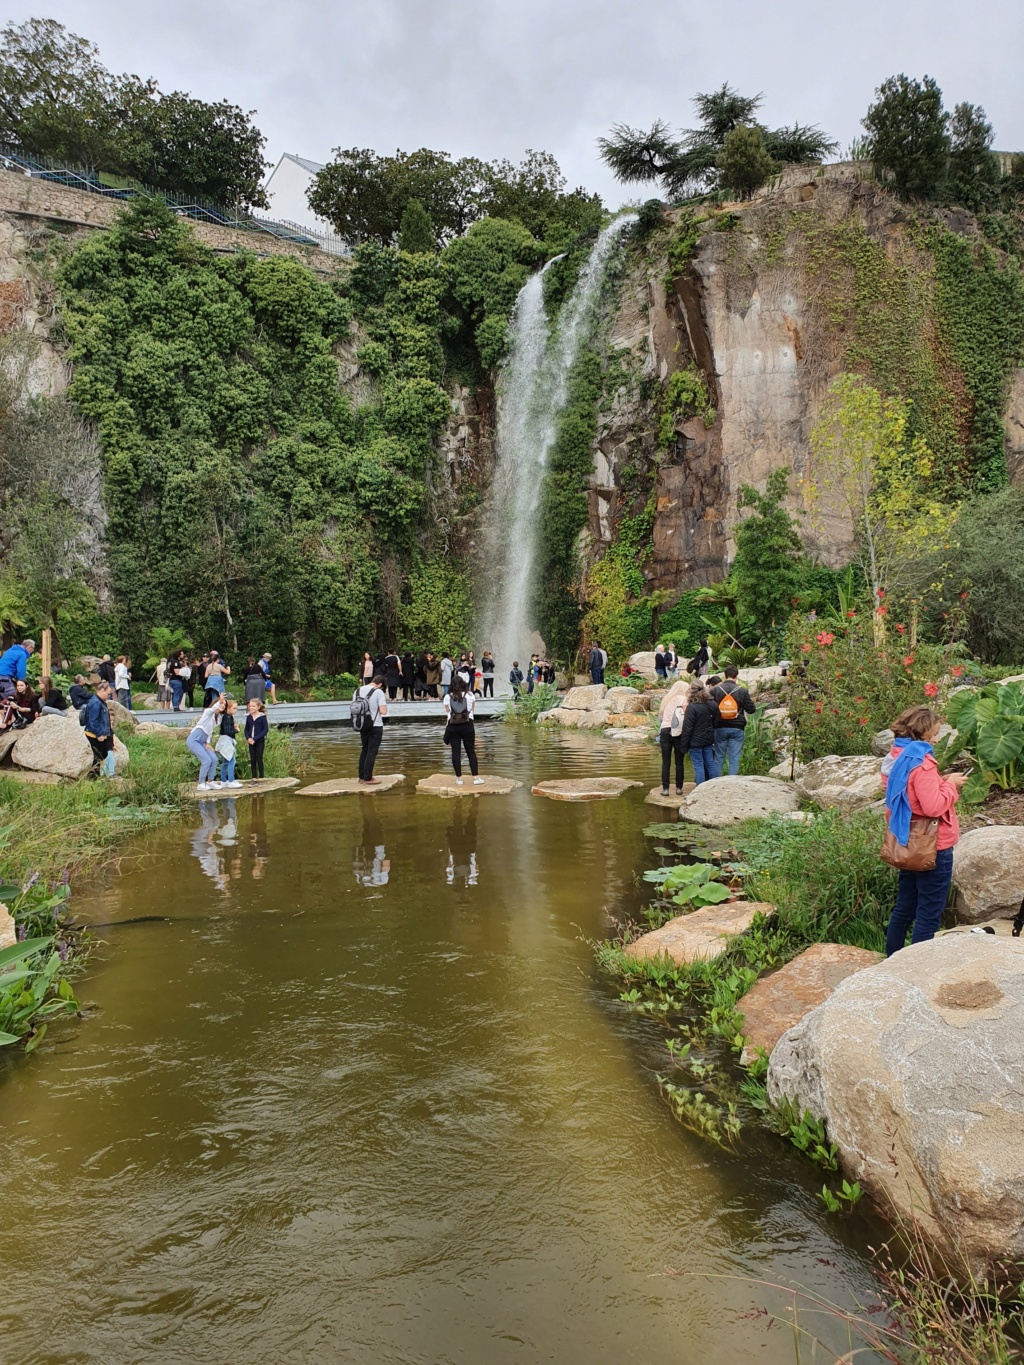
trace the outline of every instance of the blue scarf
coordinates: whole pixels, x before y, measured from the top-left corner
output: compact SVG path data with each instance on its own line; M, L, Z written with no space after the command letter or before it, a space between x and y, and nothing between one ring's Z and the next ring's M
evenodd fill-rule
M909 839L912 812L907 792L908 781L911 772L921 765L927 757L933 754L932 744L924 741L908 741L894 761L888 776L886 787L886 803L890 811L889 828L900 845L907 846Z

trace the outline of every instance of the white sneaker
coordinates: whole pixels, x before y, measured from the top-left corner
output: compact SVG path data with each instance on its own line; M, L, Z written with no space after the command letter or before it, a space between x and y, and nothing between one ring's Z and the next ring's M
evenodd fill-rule
M204 791L209 790L209 783L198 783L196 790L199 791Z
M456 785L462 786L464 783L462 778L458 777L456 780Z
M212 788L221 789L224 784L217 779L209 784Z
M478 776L474 778L474 785L484 785L485 781L483 777Z
M243 786L242 782L238 780L233 780L227 784L230 787L235 788L239 788Z

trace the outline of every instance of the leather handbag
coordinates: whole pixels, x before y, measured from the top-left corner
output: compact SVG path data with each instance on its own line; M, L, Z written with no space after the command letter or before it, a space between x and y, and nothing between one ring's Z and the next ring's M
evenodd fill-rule
M880 855L883 861L900 871L919 872L935 870L937 855L938 819L912 815L907 845L900 845L890 829L886 829Z

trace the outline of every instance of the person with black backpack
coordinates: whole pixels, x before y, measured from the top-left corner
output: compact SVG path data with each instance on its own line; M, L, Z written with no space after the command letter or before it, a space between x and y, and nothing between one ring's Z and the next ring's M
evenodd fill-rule
M724 670L724 680L712 689L711 695L717 705L714 742L715 762L719 775L738 775L745 734L746 716L755 714L756 708L746 688L738 683L738 667L729 664ZM726 758L729 766L728 774L724 773Z
M462 674L458 671L454 676L450 690L443 702L447 718L444 741L451 749L452 763L458 785L463 785L462 769L460 748L464 748L475 785L483 785L484 781L478 774L478 762L475 749L475 726L474 721L475 695L467 685Z
M350 709L350 718L353 729L360 734L361 747L358 771L358 782L363 785L378 785L380 780L373 778L373 768L383 735L384 718L387 714L387 707L384 695L385 676L377 672L370 682L354 691Z

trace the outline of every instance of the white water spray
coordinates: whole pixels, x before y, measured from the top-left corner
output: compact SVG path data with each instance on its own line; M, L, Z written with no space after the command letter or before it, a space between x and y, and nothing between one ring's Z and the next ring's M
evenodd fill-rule
M531 612L531 585L537 550L537 519L542 485L559 418L566 401L569 375L583 345L589 340L596 322L601 286L624 229L636 220L633 214L617 218L599 236L569 298L563 304L554 335L550 335L543 299L543 270L529 279L519 294L511 319L511 347L498 384L497 460L488 513L487 576L489 585L481 641L495 656L500 690L514 659L525 665L533 651L542 647Z

